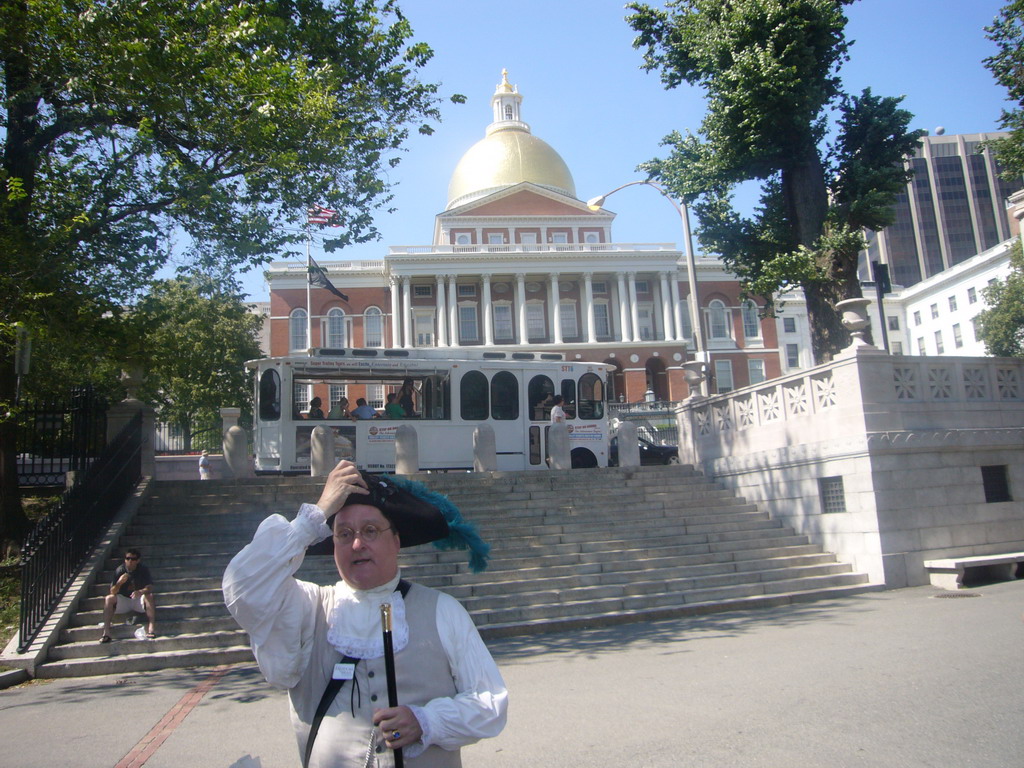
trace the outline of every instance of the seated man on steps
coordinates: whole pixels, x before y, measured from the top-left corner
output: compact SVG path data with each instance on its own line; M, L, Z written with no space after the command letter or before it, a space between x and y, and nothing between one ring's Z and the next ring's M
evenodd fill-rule
M155 605L152 589L152 578L149 569L140 562L141 554L138 549L133 548L126 551L124 563L118 566L112 580L109 593L105 598L104 609L103 633L100 639L101 643L111 643L111 621L115 613L122 614L132 611L146 614L148 623L146 636L151 639L156 637L155 628Z
M500 673L466 610L452 596L402 579L398 565L399 547L436 542L444 548L469 547L471 570L483 570L489 548L450 500L413 482L361 473L352 462L342 461L331 472L317 504L303 504L292 522L276 514L262 521L252 542L231 561L223 578L224 599L235 620L248 632L260 671L273 686L289 690L291 718L303 765L309 768L345 768L358 765L392 766L393 749L402 749L407 767L454 768L461 765L459 748L499 734L506 722L507 692ZM332 554L341 581L326 587L293 578L308 550L316 554ZM380 606L389 603L394 621L393 644L398 707L388 706L385 651Z

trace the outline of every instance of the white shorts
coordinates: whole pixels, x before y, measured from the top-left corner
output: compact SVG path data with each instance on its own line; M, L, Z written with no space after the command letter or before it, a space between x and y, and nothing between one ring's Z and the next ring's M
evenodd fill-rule
M141 595L136 597L126 597L117 593L117 605L115 610L115 614L120 614L135 611L133 612L145 613L145 604Z

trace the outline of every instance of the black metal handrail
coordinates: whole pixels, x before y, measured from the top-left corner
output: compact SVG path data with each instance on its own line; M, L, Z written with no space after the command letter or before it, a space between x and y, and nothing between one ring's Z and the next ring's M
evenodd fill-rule
M141 479L142 415L140 411L80 477L80 481L62 494L59 505L42 519L28 537L21 551L22 578L20 615L19 654L28 649L118 510Z

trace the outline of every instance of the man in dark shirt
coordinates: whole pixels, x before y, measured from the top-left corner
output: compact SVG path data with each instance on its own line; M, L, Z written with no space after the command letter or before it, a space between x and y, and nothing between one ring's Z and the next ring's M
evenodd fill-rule
M126 550L124 563L118 566L112 580L109 593L105 598L103 632L99 643L111 643L111 621L115 613L120 614L132 611L145 613L147 617L147 637L151 639L156 637L155 628L155 606L152 589L152 577L147 567L140 562L141 556L139 549Z

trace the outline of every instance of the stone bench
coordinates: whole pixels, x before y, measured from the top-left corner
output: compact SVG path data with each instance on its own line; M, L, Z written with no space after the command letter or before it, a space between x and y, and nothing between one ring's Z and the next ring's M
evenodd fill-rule
M1024 562L1024 552L1016 553L947 558L924 561L924 565L930 576L930 583L934 586L949 590L962 589L965 572L968 568L989 567L994 577L1010 580L1016 579L1017 564Z

